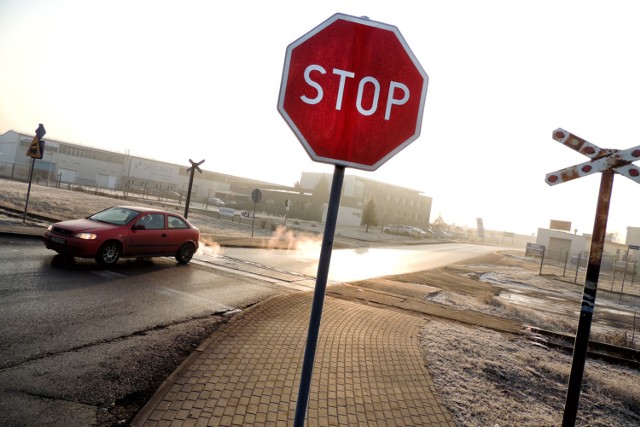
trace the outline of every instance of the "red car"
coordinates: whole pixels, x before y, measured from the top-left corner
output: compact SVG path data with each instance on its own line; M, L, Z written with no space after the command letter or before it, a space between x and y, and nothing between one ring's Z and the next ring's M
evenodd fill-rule
M181 264L188 263L198 248L200 231L181 215L160 210L133 206L116 206L99 212L86 218L60 222L49 226L43 237L45 246L61 254L83 258L94 258L100 265L107 266L115 264L120 257L134 258L162 256L173 256Z

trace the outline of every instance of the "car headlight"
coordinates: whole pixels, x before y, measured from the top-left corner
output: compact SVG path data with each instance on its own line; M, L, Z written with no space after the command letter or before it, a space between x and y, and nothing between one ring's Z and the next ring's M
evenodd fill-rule
M47 229L49 231L51 231L53 229L53 225L49 225Z
M97 236L96 234L83 232L84 233L79 233L75 235L76 238L88 240L93 240L97 238Z

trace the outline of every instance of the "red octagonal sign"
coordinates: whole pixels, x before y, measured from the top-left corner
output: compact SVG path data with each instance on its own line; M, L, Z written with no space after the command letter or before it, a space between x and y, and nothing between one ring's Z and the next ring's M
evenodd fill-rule
M314 161L373 171L419 136L428 82L428 77L396 27L362 18L337 13L287 47L278 105L278 109Z

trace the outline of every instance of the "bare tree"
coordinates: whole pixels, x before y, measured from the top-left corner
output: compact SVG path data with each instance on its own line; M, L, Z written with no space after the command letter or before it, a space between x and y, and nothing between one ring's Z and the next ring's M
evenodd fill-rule
M374 197L370 196L369 200L365 204L363 211L362 223L366 226L366 232L368 232L369 226L376 226L379 224L377 216L376 207L376 203Z

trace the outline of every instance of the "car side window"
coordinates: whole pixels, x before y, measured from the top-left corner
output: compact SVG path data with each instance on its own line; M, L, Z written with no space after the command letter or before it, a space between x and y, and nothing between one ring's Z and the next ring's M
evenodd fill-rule
M165 227L164 215L162 214L156 213L158 214L151 214L151 219L150 223L147 227L147 229L157 230L158 229L164 229Z
M190 227L181 219L177 217L171 216L169 216L168 224L168 228L171 229L185 229Z
M136 224L144 226L146 230L155 230L164 229L165 226L164 221L164 215L160 213L155 213L151 214L148 214L142 217Z

